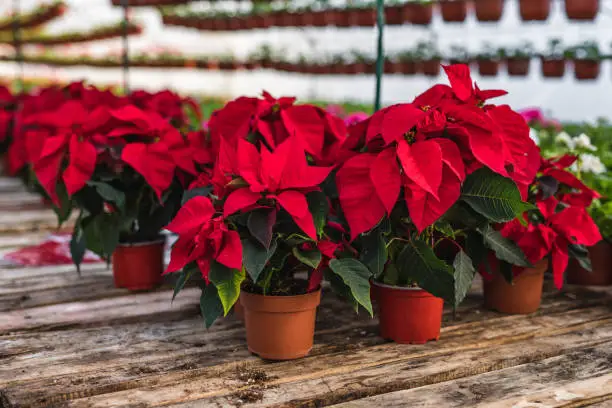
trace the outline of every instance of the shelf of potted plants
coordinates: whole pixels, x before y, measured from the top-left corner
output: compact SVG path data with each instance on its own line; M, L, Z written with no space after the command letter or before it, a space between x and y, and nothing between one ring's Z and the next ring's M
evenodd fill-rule
M533 46L530 42L526 42L514 48L505 48L500 52L502 53L506 63L508 75L522 77L529 75L531 60L534 54Z
M62 1L58 1L48 4L44 4L32 11L20 14L18 19L20 28L32 28L40 26L49 22L54 19L63 15L67 9L67 5ZM12 16L0 18L0 31L10 31L15 20Z
M478 70L480 76L490 77L491 76L498 76L499 68L502 57L500 50L496 49L490 44L486 43L481 51L475 55L474 60L477 66Z
M571 55L573 61L575 78L578 80L593 80L598 78L600 73L600 68L602 57L597 42L593 41L586 41L581 44L568 49L568 54Z

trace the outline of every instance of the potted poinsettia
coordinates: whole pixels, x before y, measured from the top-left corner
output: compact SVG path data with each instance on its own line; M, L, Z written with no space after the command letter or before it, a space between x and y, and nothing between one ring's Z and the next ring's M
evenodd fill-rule
M17 108L17 99L6 86L0 86L0 155L4 155L10 144L13 124L14 112ZM4 164L8 164L8 160L5 158ZM7 168L3 169L7 171Z
M495 251L508 250L499 245L500 236L489 227L492 222L510 221L531 206L522 200L519 188L534 178L539 160L537 149L529 137L529 130L521 116L508 107L486 104L488 99L503 95L505 91L482 91L472 83L467 64L444 67L452 86L437 85L416 98L412 103L394 105L377 112L370 118L353 126L345 146L355 153L343 163L336 175L337 190L343 214L349 225L351 238L362 245L360 252L363 263L375 262L373 284L380 309L381 335L401 343L422 343L439 337L443 300L457 306L470 288L475 269L472 257L478 256L466 240L468 232Z
M575 162L577 157L567 155L550 160L542 159L537 178L528 190L529 200L537 206L528 210L522 218L499 226L499 232L510 242L514 243L520 247L526 256L528 263L516 262L517 258L506 256L495 259L483 259L485 306L501 312L525 314L534 312L539 308L542 292L542 285L544 274L550 264L555 286L560 289L564 282L564 275L570 257L574 258L584 267L590 270L586 247L597 244L602 239L598 229L586 209L599 194L585 185L566 169Z
M197 132L186 138L165 118L155 111L139 109L127 100L121 98L116 102L91 108L81 101L69 100L55 110L36 116L36 128L48 131L38 155L32 162L34 174L53 202L60 223L66 220L74 209L79 209L71 244L71 252L75 265L79 265L87 248L110 262L112 257L115 285L133 290L151 289L162 281L164 237L159 232L169 222L180 203L182 191L180 184L196 173L194 160L201 157L193 152L201 144Z
M168 228L180 236L173 248L168 273L181 271L175 294L192 275L201 273L205 282L201 299L201 308L207 327L218 317L227 314L239 300L243 307L249 350L265 359L282 360L299 358L308 354L313 344L315 316L321 293L321 282L324 272L334 281L332 287L372 314L372 308L369 298L369 271L365 265L349 257L340 257L338 253L351 252L343 248L342 226L332 220L333 213L326 185L342 151L340 142L346 137L346 128L342 120L314 106L294 104L294 98L274 98L264 92L264 99L241 97L214 113L209 124L214 165L200 176L200 191L186 201Z

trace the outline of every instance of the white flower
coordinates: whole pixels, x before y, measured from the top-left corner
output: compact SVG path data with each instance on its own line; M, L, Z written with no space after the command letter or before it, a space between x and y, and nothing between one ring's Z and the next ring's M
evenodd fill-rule
M571 136L567 133L563 131L557 135L555 139L556 142L561 144L565 144L568 148L572 150L576 147L574 141Z
M581 148L592 151L596 151L597 147L592 144L589 136L583 133L577 137L573 139L575 147Z
M532 140L537 144L535 145L539 145L540 141L539 136L539 134L537 130L533 128L530 128L530 133L529 135Z
M589 172L593 173L597 175L602 174L606 172L606 167L601 161L599 157L588 153L585 153L580 156L581 166L582 172Z

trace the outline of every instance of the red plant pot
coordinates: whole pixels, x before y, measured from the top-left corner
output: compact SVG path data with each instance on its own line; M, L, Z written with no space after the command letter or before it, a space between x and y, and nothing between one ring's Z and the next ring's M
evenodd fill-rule
M352 24L351 14L350 10L344 9L335 9L337 10L333 10L333 12L335 16L334 18L336 26L341 27L350 27Z
M433 60L429 60L421 61L420 65L420 69L423 74L427 76L434 77L438 76L440 72L441 62L441 60L437 59L431 59Z
M482 22L488 22L499 21L503 14L504 4L504 0L474 0L474 4L475 12L477 19Z
M612 285L612 244L603 240L594 246L588 248L589 253L589 257L591 261L592 271L590 272L581 267L577 261L573 259L571 260L567 270L567 282L571 284L583 285L604 286Z
M376 23L376 11L372 8L365 8L357 10L357 18L356 25L362 27L373 27Z
M499 65L500 65L499 61L482 59L476 61L480 77L481 76L489 76L487 77L497 76L499 72Z
M425 344L429 340L439 340L443 309L443 300L432 295L424 290L416 288L408 288L388 286L377 282L372 283L379 309L380 333L381 337L403 344Z
M568 19L573 20L594 20L598 13L599 9L599 0L565 0L565 11Z
M542 76L549 78L560 78L565 75L566 65L566 61L563 59L549 59L541 58L541 66Z
M399 5L395 6L391 6L385 7L385 25L403 25L405 21L408 21L408 14L405 5Z
M400 65L400 72L405 75L415 75L418 71L418 66L416 62L414 61L401 61L397 63Z
M440 4L441 13L443 21L448 22L462 22L466 20L467 14L467 1L463 0L442 0Z
M483 290L485 307L489 309L508 314L529 314L537 311L541 302L544 273L548 267L548 259L543 259L536 264L533 268L526 268L517 276L513 280L512 284L508 283L499 271L497 262L490 262L493 269L493 276L491 280L484 280Z
M154 288L161 284L162 280L164 249L165 239L161 238L160 240L149 242L129 244L119 244L112 255L113 274L115 286L119 288L125 288L132 291L145 290L149 290Z
M408 14L408 18L411 23L417 25L428 25L431 23L433 16L433 4L408 3L406 6Z
M575 78L579 80L593 80L598 78L600 73L600 60L574 60L574 68Z
M402 73L402 68L401 63L393 61L385 61L384 64L384 72L387 74L395 74Z
M509 76L518 76L522 77L528 75L530 68L530 58L511 58L506 61L507 69Z
M548 19L550 12L550 0L520 0L519 5L520 13L522 21L544 21Z

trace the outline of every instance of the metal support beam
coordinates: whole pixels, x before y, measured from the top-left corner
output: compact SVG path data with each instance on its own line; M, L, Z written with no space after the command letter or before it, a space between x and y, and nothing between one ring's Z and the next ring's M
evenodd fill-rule
M129 0L122 0L123 14L123 20L122 24L123 28L122 38L123 50L122 58L123 70L123 88L125 93L128 94L130 93L129 77L129 71L130 59L129 61L128 24L129 23L128 14Z
M384 0L376 0L376 20L378 36L377 41L376 75L375 101L374 106L375 111L379 110L381 106L381 91L382 79L384 68L384 60L383 37L385 21L384 14Z

